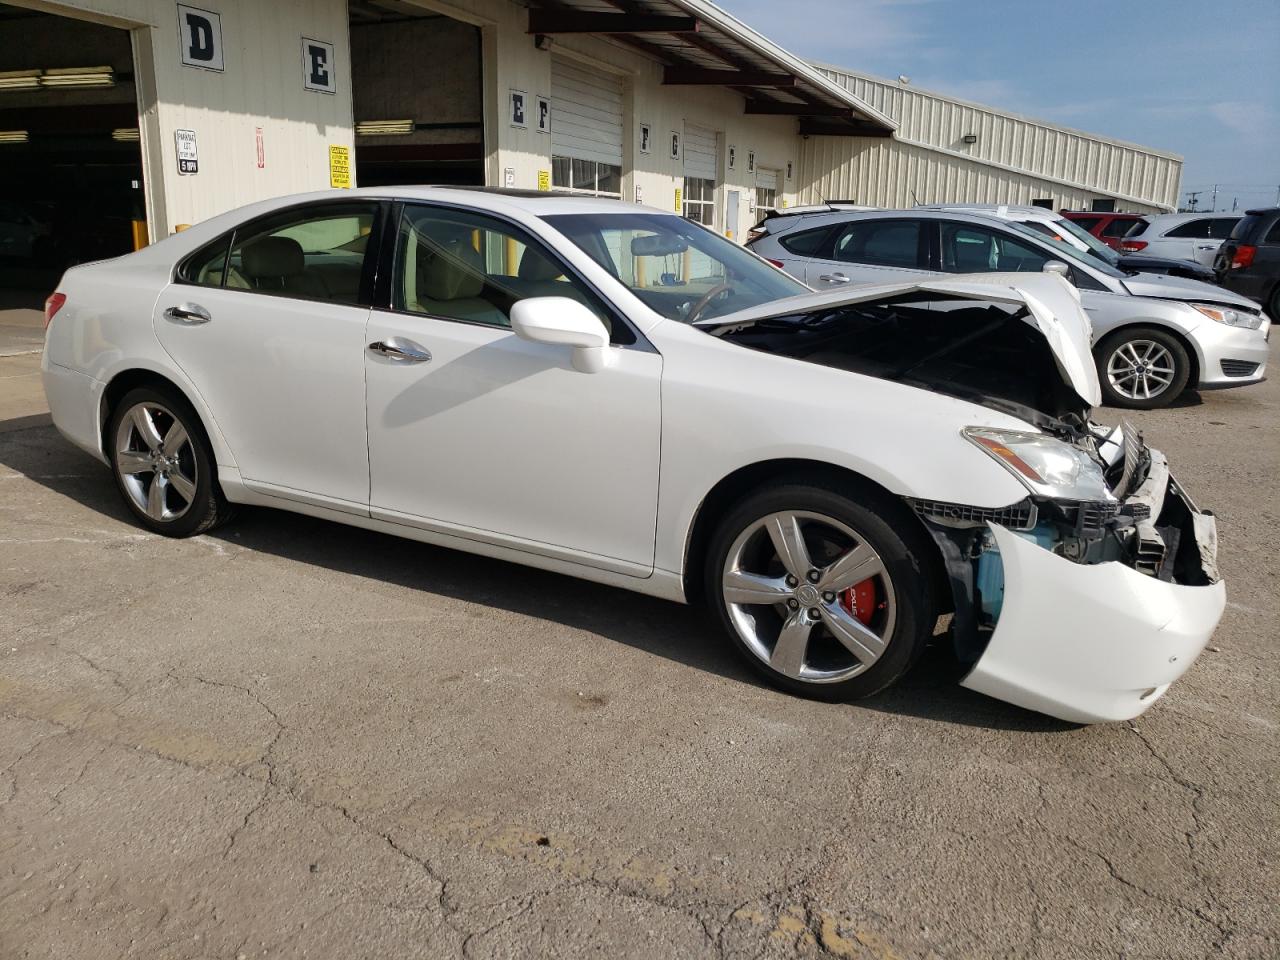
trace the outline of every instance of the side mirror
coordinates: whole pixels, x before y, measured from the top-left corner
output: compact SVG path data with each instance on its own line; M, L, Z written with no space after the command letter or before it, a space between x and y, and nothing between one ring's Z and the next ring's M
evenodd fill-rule
M1057 275L1068 281L1069 283L1073 283L1071 268L1064 262L1057 260L1050 260L1045 262L1042 268L1042 272Z
M572 366L581 373L596 373L608 366L613 358L608 331L602 321L581 303L568 297L550 296L523 299L515 303L511 309L510 317L513 330L518 337L531 342L562 345L572 347Z

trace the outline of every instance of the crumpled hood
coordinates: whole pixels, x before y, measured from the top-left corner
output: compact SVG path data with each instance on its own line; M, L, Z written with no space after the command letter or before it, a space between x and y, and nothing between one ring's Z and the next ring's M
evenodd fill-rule
M1140 273L1135 276L1124 278L1122 282L1128 291L1135 296L1190 302L1204 302L1246 308L1255 313L1259 308L1256 302L1218 286L1200 281L1171 275Z
M1024 305L1028 311L1026 322L1042 334L1050 347L1064 380L1089 407L1101 404L1100 387L1091 351L1091 323L1081 307L1078 290L1061 276L1045 273L987 273L889 284L852 285L838 290L796 296L763 304L722 316L696 321L695 326L706 328L734 327L802 312L919 293L934 293L948 296Z

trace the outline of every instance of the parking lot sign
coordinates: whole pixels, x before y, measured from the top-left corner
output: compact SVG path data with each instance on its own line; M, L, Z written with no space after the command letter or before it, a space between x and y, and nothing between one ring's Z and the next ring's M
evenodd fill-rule
M195 130L183 129L176 129L175 136L177 154L178 172L183 175L194 174L198 173L198 157L196 135Z

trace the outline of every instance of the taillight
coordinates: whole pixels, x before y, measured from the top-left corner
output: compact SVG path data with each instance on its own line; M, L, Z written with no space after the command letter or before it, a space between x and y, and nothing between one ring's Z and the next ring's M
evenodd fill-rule
M44 307L44 327L47 329L54 316L62 308L66 301L66 294L59 292L54 292L46 299Z
M1121 241L1121 249L1127 253L1136 253L1147 247L1149 242L1137 240L1126 240Z
M1257 251L1257 247L1253 245L1240 245L1235 249L1230 267L1232 269L1236 269L1250 267L1253 263Z
M767 231L760 229L752 228L748 234L745 243L748 245L759 239L761 237L765 235Z
M766 258L767 262L781 270L784 269L784 262L774 259Z

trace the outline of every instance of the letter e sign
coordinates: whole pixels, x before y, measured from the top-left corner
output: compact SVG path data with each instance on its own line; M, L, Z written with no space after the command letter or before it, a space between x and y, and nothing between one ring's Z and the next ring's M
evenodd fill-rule
M336 94L336 76L334 66L334 44L302 37L302 56L304 89L329 94Z
M224 68L224 60L220 14L177 3L177 10L180 39L180 57L182 65L221 72Z

